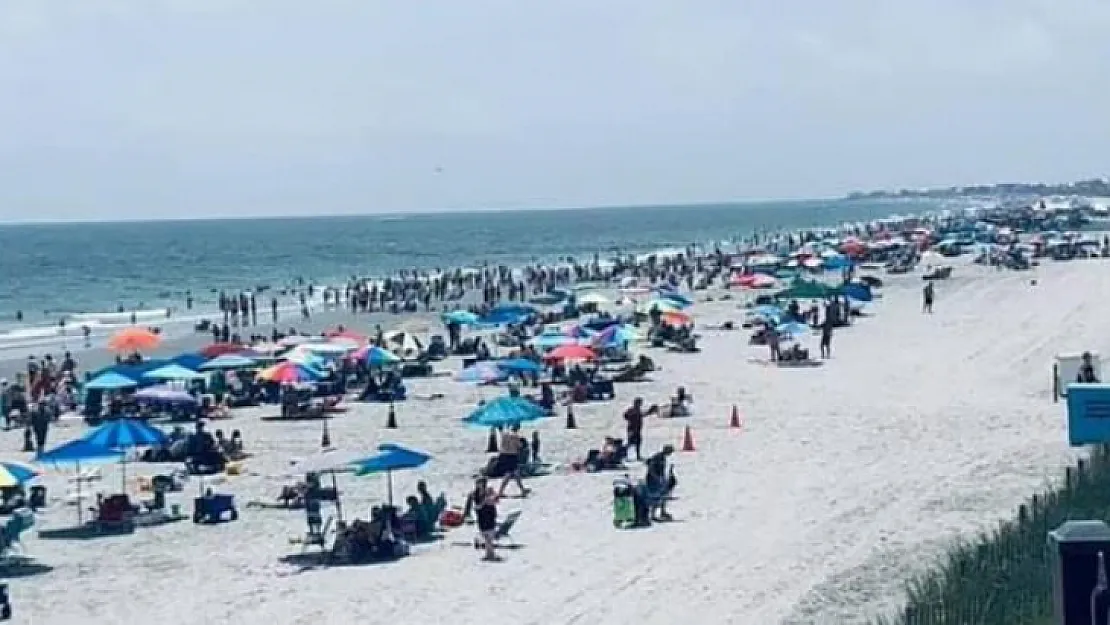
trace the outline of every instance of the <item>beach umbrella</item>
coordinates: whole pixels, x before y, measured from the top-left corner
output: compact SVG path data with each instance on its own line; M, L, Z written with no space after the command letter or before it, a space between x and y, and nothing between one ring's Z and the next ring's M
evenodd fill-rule
M168 437L164 432L137 419L119 418L108 422L88 432L81 438L92 446L100 447L106 450L126 451L142 447L152 447L164 445L168 442ZM126 474L127 458L125 454L122 458L122 488L126 493Z
M89 442L82 438L71 440L38 455L35 460L37 463L52 466L55 470L73 466L77 473L76 487L78 519L79 524L83 522L83 508L81 492L83 480L81 474L81 466L102 463L111 463L120 462L124 457L123 452L119 450L107 449Z
M203 371L222 370L250 368L255 365L256 361L249 357L238 354L225 354L214 358L200 365L199 370Z
M673 326L682 326L687 325L693 322L692 317L688 314L681 312L665 312L660 316L663 323Z
M493 362L489 361L479 362L464 369L456 376L455 381L472 384L487 384L505 380L508 376L508 371L500 368Z
M19 486L31 480L40 475L40 472L35 468L20 462L0 461L0 488L7 488Z
M442 318L445 323L454 323L460 325L476 325L481 321L478 315L472 312L464 310L457 310L449 312L443 314Z
M320 355L308 351L304 351L297 348L284 355L282 359L286 362L297 364L314 369L321 370L327 365L327 360Z
M120 331L111 337L108 343L108 347L114 351L119 352L134 352L151 350L157 347L161 342L161 337L157 334L147 329L131 327Z
M682 308L680 304L668 299L654 299L646 302L639 307L638 311L647 315L653 311L664 312L680 312Z
M150 387L137 391L135 395L136 399L174 403L179 403L194 404L198 403L198 399L186 391L165 385L159 385Z
M870 302L874 299L871 289L868 285L861 283L849 283L842 287L844 294L851 299L861 302Z
M227 342L217 342L208 345L199 350L198 353L208 359L212 359L227 354L233 354L238 353L246 349L243 345Z
M532 401L522 397L509 395L496 398L481 405L469 415L462 420L466 424L486 428L516 425L541 419L545 417L545 412L539 405Z
M365 335L355 332L349 329L343 329L337 328L324 333L324 336L330 341L337 342L341 341L348 342L352 342L358 345L364 344L368 342L369 338Z
M426 453L390 443L384 443L379 445L377 454L352 462L356 475L362 476L381 473L385 473L387 477L388 501L389 505L393 506L393 490L392 475L394 471L414 469L422 466L433 458Z
M564 334L548 334L544 333L532 338L529 342L532 346L538 349L545 350L556 348L563 346L576 344L577 340Z
M134 380L115 372L109 371L98 376L85 384L85 389L96 390L119 390L136 387L138 383Z
M564 345L553 350L545 355L545 359L556 361L592 360L596 359L596 354L588 347L581 345Z
M694 304L693 300L686 296L678 292L666 289L658 289L657 294L658 298L672 302L683 308L691 306Z
M267 382L273 382L283 384L292 384L318 381L324 376L313 368L287 361L275 365L259 371L256 375L257 379Z
M362 350L356 357L372 367L381 367L391 365L400 362L401 358L387 350L377 346L372 346Z
M785 315L785 310L781 307L773 305L764 304L755 307L751 310L754 314L767 319L778 319Z
M191 370L176 364L169 364L147 372L143 374L144 378L163 381L180 380L186 381L207 379L206 375Z
M825 299L840 294L840 289L819 282L803 280L798 279L794 281L789 287L775 294L775 297L781 299Z
M295 351L308 352L324 356L342 356L354 350L358 346L341 343L324 343L314 342L312 343L303 343L297 346Z
M543 368L540 364L528 359L520 358L515 358L511 359L504 359L496 361L496 366L503 371L513 374L522 374L526 373L531 374L535 373L537 374L541 372Z
M778 325L775 329L778 334L785 336L797 336L809 333L811 329L807 325L797 322L788 322Z

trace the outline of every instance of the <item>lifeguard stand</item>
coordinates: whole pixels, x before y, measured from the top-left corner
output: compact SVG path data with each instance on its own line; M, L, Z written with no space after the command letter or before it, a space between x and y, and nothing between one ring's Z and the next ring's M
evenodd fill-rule
M1067 397L1067 387L1076 381L1082 362L1082 353L1057 354L1053 367L1053 400L1057 402L1060 397ZM1097 378L1102 380L1100 355L1094 351L1090 352L1092 365Z

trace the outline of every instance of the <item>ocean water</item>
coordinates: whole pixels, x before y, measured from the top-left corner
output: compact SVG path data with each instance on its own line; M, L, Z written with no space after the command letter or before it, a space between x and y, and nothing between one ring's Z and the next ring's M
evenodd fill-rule
M867 201L802 201L746 204L377 216L22 225L0 226L0 333L26 333L30 328L57 327L58 320L72 313L184 307L185 291L191 291L199 310L211 310L219 289L236 290L262 285L277 287L290 284L298 277L324 284L339 284L350 276L385 276L404 268L443 268L490 263L519 264L568 256L587 258L598 252L602 257L690 244L729 241L761 231L835 224L936 209L936 204L925 202ZM23 311L24 322L16 324L16 311Z

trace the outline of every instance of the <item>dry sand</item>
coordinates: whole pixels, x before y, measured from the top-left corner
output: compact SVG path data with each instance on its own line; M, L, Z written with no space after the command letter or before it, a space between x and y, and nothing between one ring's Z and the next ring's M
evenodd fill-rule
M935 315L920 313L920 277L904 276L889 284L870 317L835 335L833 360L820 369L782 370L758 364L767 350L747 346L747 332L704 332L704 351L697 355L651 353L664 368L648 383L618 386L618 400L578 407L578 430L565 430L562 416L541 425L545 459L562 463L579 457L608 433L621 433L620 413L636 394L660 402L681 383L696 397L695 416L684 420L651 420L646 429L647 448L679 442L682 426L692 426L698 450L676 455L679 499L671 507L677 522L627 532L611 526L611 473L555 475L533 480L534 496L501 507L524 510L514 535L524 547L506 552L504 563L482 563L474 549L451 544L473 537L466 527L396 563L302 571L278 559L299 549L287 540L304 532L302 513L242 509L240 522L207 528L186 523L138 530L135 535L74 543L26 538L28 548L52 572L10 581L17 621L39 625L143 622L220 624L445 622L520 625L600 622L677 623L855 623L898 604L904 579L928 566L950 540L997 522L1074 457L1065 442L1064 408L1051 402L1049 368L1054 353L1094 348L1107 354L1110 319L1099 312L1098 295L1110 289L1110 274L1102 261L1048 265L1026 275L960 266L954 279L939 285ZM399 404L400 430L385 430L386 406L359 404L330 423L338 454L372 450L380 442L393 441L428 450L436 457L424 470L396 475L397 492L409 493L420 478L458 504L483 456L486 435L457 423L474 403L475 391L440 377L410 382L414 393L446 392L448 399ZM273 498L286 476L296 472L289 459L311 457L319 448L320 423L278 424L259 421L271 407L241 411L216 427L241 429L252 452L247 475L231 478L219 488L235 493L239 502ZM369 505L385 497L382 479L346 477L341 482L347 516L365 515ZM699 324L740 318L735 302L717 301L694 308ZM74 522L74 510L54 501L39 525L57 527ZM733 403L743 412L743 430L726 427ZM53 475L45 480L55 496L65 491L64 477ZM0 437L0 448L19 449L18 432ZM114 467L106 467L103 488L119 482ZM77 427L52 432L55 439L80 433ZM130 472L153 474L158 468L147 464Z

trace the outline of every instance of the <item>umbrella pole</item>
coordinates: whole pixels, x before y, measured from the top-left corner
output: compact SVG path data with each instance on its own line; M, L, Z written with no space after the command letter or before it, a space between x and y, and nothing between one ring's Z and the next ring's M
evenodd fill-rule
M331 473L333 484L333 488L336 493L336 498L335 502L337 522L343 522L341 499L338 488L336 474L334 470Z
M76 476L77 507L78 511L78 524L79 526L83 525L83 510L82 487L82 481L81 466L79 460L75 463L77 475Z
M388 504L392 509L393 505L393 493L392 476L392 472L390 469L387 473L387 492Z

